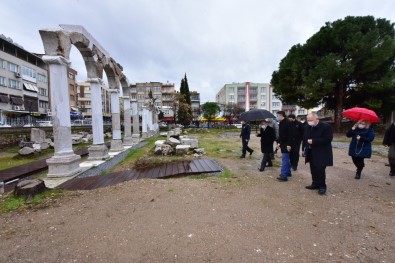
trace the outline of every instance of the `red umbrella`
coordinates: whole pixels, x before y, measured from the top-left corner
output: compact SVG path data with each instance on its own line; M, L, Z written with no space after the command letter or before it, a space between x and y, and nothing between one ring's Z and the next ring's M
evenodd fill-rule
M369 109L357 107L353 107L355 108L346 109L348 110L343 111L343 116L349 119L356 121L361 120L365 120L370 122L371 123L378 123L381 121L380 120L376 113L373 111Z

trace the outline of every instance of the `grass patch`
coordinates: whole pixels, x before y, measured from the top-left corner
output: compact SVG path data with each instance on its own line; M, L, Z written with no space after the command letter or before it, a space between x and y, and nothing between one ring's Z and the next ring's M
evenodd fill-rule
M213 176L207 173L203 174L193 175L191 175L186 178L190 179L199 180L213 177Z
M21 209L32 208L44 208L49 206L53 201L61 196L65 192L61 190L48 190L44 192L36 195L32 198L26 200L24 197L16 197L11 193L4 198L0 199L0 213L6 213L17 210Z

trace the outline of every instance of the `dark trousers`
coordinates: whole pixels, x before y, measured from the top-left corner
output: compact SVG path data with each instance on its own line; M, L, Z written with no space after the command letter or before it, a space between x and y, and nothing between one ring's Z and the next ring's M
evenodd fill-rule
M272 166L272 162L271 160L270 153L263 153L263 160L262 158L260 169L263 170L265 169L266 165L266 164L270 166Z
M251 153L253 151L249 146L248 148L249 139L247 142L246 139L242 139L242 156L245 156L247 151Z
M314 164L310 163L310 169L312 176L312 186L315 186L319 188L320 189L326 189L326 166L315 166Z
M364 158L362 157L356 157L352 156L352 160L357 169L357 173L361 173L365 165L364 162Z
M290 153L290 158L291 166L292 168L296 168L298 167L300 152L301 141L299 140L300 141L296 142Z

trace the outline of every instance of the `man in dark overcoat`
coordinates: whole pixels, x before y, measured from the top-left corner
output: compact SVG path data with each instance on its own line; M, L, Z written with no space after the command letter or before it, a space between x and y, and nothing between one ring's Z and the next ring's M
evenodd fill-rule
M296 171L298 166L299 160L301 143L303 138L303 135L305 127L304 124L297 120L295 115L293 114L289 114L288 117L289 121L293 124L295 128L294 130L295 134L294 139L294 144L290 153L290 157L291 167L293 171Z
M268 166L273 166L270 154L274 152L273 150L273 146L274 142L276 139L275 131L273 127L268 126L268 122L266 120L262 120L261 123L260 127L260 131L256 136L261 138L261 151L263 154L263 159L262 159L260 167L257 169L261 172L265 170L266 164L268 164Z
M241 154L240 158L245 158L247 150L250 154L250 155L252 154L254 150L249 147L248 145L250 138L251 130L251 126L246 122L242 121L242 127L240 135L240 137L242 140L242 156Z
M294 145L294 141L295 131L294 125L287 119L284 111L279 111L276 113L279 121L279 136L278 141L277 148L281 149L282 162L281 167L281 171L280 176L276 178L280 181L287 181L289 176L291 176L291 172L290 153Z
M331 143L333 138L333 134L332 129L330 125L319 120L317 113L311 113L307 115L307 119L308 125L304 133L305 154L305 161L310 164L310 169L312 177L312 184L305 187L311 190L318 189L318 193L322 195L326 193L327 188L326 183L326 166L333 166L333 156L332 147Z

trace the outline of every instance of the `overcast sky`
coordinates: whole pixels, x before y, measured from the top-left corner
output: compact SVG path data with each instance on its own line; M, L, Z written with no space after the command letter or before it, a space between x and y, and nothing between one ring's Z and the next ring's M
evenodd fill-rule
M178 90L182 76L187 73L190 90L195 90L201 93L201 102L215 101L215 95L224 84L235 82L249 82L270 83L272 71L277 69L280 61L292 46L298 43L303 43L327 22L350 16L372 15L395 22L395 0L245 0L95 0L2 0L0 11L1 22L0 33L11 38L30 52L43 53L43 47L38 30L45 28L59 28L58 24L73 24L85 27L123 68L126 75L131 83L157 81L175 83ZM86 71L81 57L73 47L71 58L72 65L79 73L78 80L83 81L86 77Z

